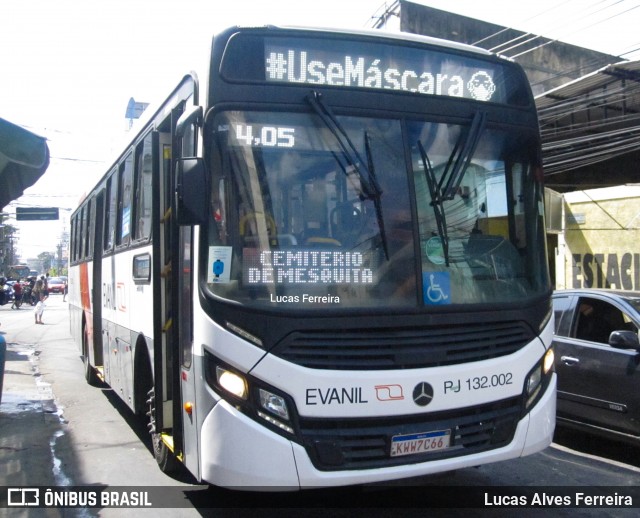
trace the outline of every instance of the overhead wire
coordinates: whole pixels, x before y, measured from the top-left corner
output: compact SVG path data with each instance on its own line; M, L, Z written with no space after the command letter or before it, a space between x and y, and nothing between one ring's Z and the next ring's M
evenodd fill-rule
M568 171L590 166L637 150L640 145L640 114L634 105L640 96L640 83L631 80L627 81L624 74L619 77L612 73L615 69L601 71L609 75L611 79L600 84L595 82L583 92L571 92L566 99L559 98L550 104L539 106L538 111L544 161L545 177L551 177ZM632 65L621 70L631 76L637 67Z
M533 36L533 32L525 32L492 47L485 44L491 40L509 31L521 32L513 27L517 25L524 25L533 20L551 13L574 2L576 0L565 0L548 9L535 14L510 27L506 27L473 42L472 44L482 46L495 53L502 54L513 59L515 56L508 56L503 47L513 48L515 44L528 37ZM605 54L601 57L595 57L587 61L581 61L574 68L557 71L548 70L541 66L539 70L545 74L544 78L530 84L536 92L536 87L549 88L545 85L556 85L559 78L575 79L583 75L585 71L590 71L613 62L611 57ZM580 1L580 11L588 11L581 19L589 17L602 12L624 2L626 0L615 0L612 4L610 0L599 0L584 6ZM632 47L631 49L620 54L620 61L624 60L626 56L640 50ZM597 21L589 27L599 24L623 13L619 13L603 20ZM559 37L549 41L549 43L561 40L564 36ZM535 36L526 41L533 41L539 37ZM540 48L539 44L534 48ZM561 27L566 27L566 24Z
M611 83L607 85L599 92L584 95L576 94L565 100L561 99L550 105L539 108L540 131L543 142L543 151L545 176L552 178L557 175L568 171L591 166L618 156L636 151L640 145L640 113L625 110L625 104L628 99L640 95L640 85L630 82L624 83L612 76ZM517 59L528 53L557 41L562 37L555 38L515 54L510 52L538 38L529 38L523 41L530 33L526 33L510 40L511 47L504 44L493 48L512 59ZM626 4L627 8L572 31L563 33L567 35L586 30L627 14L640 6ZM577 21L591 18L596 14L607 11L623 2L619 1L581 16ZM640 43L623 50L620 57L629 56L640 50ZM595 66L605 62L597 58L588 64L582 63L572 72L577 73L586 66ZM572 71L557 72L556 77L563 75L570 75ZM619 115L606 114L617 111ZM548 77L543 81L549 81Z
M507 52L523 45L532 41L543 38L549 40L544 45L554 42L558 41L564 37L560 36L558 38L550 39L547 37L538 34L524 42L519 43L508 48L503 50L502 53L506 55ZM594 12L587 12L582 16L572 21L579 21L586 18L590 17L595 14L597 14L625 1L626 0L615 0L614 3L603 7L599 9ZM599 1L586 8L588 9L601 3L603 3L603 0ZM564 28L568 27L566 23L559 25L558 27ZM552 33L557 28L554 28L547 31L547 34ZM514 60L517 56L509 56Z
M593 27L622 15L639 8L640 5L637 5L626 10L594 23L585 27L583 27L575 31L563 34L563 39L568 35L574 34ZM528 53L539 49L550 44L555 42L560 41L560 37L541 44L537 46L530 49L524 51L518 54L507 56L512 59L516 59ZM619 0L617 3L625 0Z
M631 49L620 53L620 56L626 56L634 53L640 51L640 42L639 42L629 46L631 47L636 47Z
M521 23L524 24L532 20L548 13L568 3L570 3L575 0L566 0L563 2L561 2L548 9L541 12L523 20ZM510 30L517 30L511 27L505 27L498 31L477 41L472 43L472 45L477 45L506 32Z
M567 4L574 2L576 0L565 0L565 2L561 2L548 9L542 11L529 17L524 19L516 24L514 24L510 27L505 27L470 44L477 46L508 31L512 31L523 32L513 26L518 25L524 25L537 18L548 14L553 11ZM496 46L487 48L489 51L498 53L499 49L504 46L508 45L525 37L535 34L531 32L525 32ZM587 9L591 7L610 0L599 0L587 7ZM625 0L616 0L617 3Z
M544 161L545 176L549 176L596 163L637 150L640 143L640 126L628 126L629 120L624 120L624 126L612 122L608 128L603 124L588 128L589 132L584 131L579 132L577 127L573 133L567 132L559 135L555 135L553 139L544 140L542 145ZM631 122L640 120L639 114L633 114ZM597 128L600 132L594 132Z
M536 46L514 55L509 55L508 51L544 37L530 32L525 32L495 46L481 45L508 31L520 31L512 27L505 27L491 34L473 42L472 44L483 46L492 52L501 54L512 59L515 59L535 50L564 39L568 36L594 27L629 12L640 6L633 6L626 10L598 20L593 23L570 32L565 32L554 37ZM565 76L570 78L586 69L593 68L599 65L610 64L606 57L602 58L596 58L590 62L580 64L572 70L568 70L556 72L550 77L532 84L532 86L538 86L556 78ZM612 4L610 0L599 0L586 6L580 5L580 11L588 11L576 20L582 20L603 12L625 2L627 0L615 0ZM567 0L525 19L518 24L524 24L541 16L546 15L557 9L573 2L575 0ZM625 59L630 59L632 54L640 51L640 42L636 46L619 53L619 57L630 56ZM566 30L567 24L563 24L561 28ZM526 42L520 41L531 36Z

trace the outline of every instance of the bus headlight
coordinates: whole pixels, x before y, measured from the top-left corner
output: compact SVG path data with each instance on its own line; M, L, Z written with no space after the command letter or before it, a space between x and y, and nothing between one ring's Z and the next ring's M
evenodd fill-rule
M205 350L204 355L204 372L206 384L237 410L257 421L267 425L273 430L285 436L295 435L294 423L295 417L295 403L284 394L254 378L249 374L244 374L227 365Z
M285 399L281 396L270 392L261 388L259 390L259 401L260 407L269 413L266 413L258 410L258 416L278 428L291 434L294 434L294 429L287 423L289 420L289 413Z
M525 412L529 410L537 401L539 397L542 393L552 375L554 368L554 353L552 348L549 348L543 357L530 372L526 379L524 388L525 392Z
M236 373L225 369L217 365L216 370L216 376L218 385L231 394L243 400L246 400L248 396L248 389L246 381L243 377Z
M538 387L539 387L542 380L542 368L539 364L529 375L527 379L527 385L526 390L528 396L532 396L535 392Z
M284 398L261 388L259 389L260 401L260 406L264 409L282 419L289 420L289 414L285 399Z

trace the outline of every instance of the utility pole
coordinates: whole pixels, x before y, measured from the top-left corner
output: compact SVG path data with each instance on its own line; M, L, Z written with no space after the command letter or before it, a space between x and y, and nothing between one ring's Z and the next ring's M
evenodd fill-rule
M55 247L57 248L56 263L56 275L62 275L62 266L63 262L62 259L63 247L63 243L61 242Z
M17 229L12 225L4 223L7 218L8 214L4 213L0 213L0 274L5 277L9 266L17 263L14 245L15 234Z

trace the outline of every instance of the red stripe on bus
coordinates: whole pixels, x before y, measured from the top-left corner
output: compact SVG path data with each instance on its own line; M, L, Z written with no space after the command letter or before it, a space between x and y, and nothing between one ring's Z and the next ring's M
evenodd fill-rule
M90 292L88 270L88 263L80 263L80 283L81 305L84 310L91 310Z

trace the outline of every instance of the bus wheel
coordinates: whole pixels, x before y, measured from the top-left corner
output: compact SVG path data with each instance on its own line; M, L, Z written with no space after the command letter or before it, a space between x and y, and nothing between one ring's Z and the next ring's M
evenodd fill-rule
M161 434L156 430L155 411L155 391L153 387L147 393L148 398L147 400L148 410L147 415L149 419L148 426L152 441L153 453L157 463L163 473L171 473L176 471L179 465L176 458L162 439Z
M101 384L101 382L94 368L91 366L89 356L89 341L87 336L86 327L84 327L82 334L82 346L83 358L84 370L85 378L88 384L93 386L97 386Z

